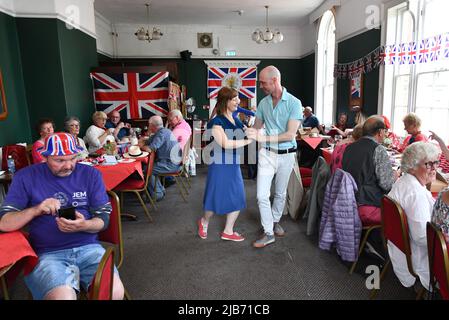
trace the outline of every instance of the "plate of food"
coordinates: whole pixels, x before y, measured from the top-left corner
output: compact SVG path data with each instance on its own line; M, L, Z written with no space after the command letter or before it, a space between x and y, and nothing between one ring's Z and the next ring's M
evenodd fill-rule
M86 161L81 161L77 163L86 165L90 166L93 166L94 164L92 162Z
M136 161L135 159L126 158L118 160L119 163L131 163Z

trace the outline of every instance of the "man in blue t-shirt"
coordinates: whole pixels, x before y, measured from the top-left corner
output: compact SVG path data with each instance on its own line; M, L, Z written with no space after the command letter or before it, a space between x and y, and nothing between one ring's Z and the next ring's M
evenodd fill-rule
M302 125L304 127L317 128L319 131L320 129L320 124L318 118L314 115L311 107L310 106L306 106L308 107L305 107L303 113L304 117Z
M99 263L105 251L98 241L97 233L107 228L110 214L112 210L100 172L92 167L77 163L77 154L81 151L72 135L60 132L47 137L42 155L47 158L47 162L26 167L16 173L5 200L0 208L0 231L6 232L19 230L28 224L31 244L39 258L38 263L32 272L25 277L25 282L35 299L59 300L74 299L81 286L87 292L95 274ZM116 270L114 276L113 299L123 299L124 292L123 285ZM59 209L73 207L75 211L75 221L58 216Z

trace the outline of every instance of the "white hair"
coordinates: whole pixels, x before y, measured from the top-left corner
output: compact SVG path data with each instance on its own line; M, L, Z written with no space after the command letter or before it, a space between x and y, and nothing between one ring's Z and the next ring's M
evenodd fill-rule
M149 119L149 123L153 125L158 128L164 127L163 126L163 121L161 117L159 116L153 116Z
M408 146L403 153L401 161L401 170L404 172L408 172L416 167L422 162L437 160L439 156L440 152L438 148L434 144L426 142L416 142Z
M174 109L170 111L169 114L171 116L175 117L175 116L181 119L183 119L183 116L180 110L178 109Z

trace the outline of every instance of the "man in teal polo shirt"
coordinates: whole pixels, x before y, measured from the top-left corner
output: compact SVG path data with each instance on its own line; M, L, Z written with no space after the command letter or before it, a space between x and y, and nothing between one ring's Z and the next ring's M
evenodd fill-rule
M281 84L281 74L275 66L268 66L261 71L259 75L260 88L268 95L260 101L257 110L255 124L252 128L247 129L248 138L257 140L263 144L259 152L257 183L257 197L261 218L261 223L264 229L263 237L254 242L253 247L262 248L275 241L275 236L282 237L285 233L279 222L281 218L285 203L287 186L295 161L297 144L296 143L296 134L302 118L301 114L302 106L301 101L289 93ZM270 203L270 193L272 181L275 176L275 188L273 204ZM265 133L261 130L264 126Z

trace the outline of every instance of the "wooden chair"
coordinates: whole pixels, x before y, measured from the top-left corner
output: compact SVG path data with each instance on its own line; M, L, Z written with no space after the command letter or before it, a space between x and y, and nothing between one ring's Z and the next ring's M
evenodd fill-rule
M441 230L429 221L427 224L427 240L429 263L430 278L432 290L439 290L441 297L445 300L449 300L449 260L447 244L444 236Z
M393 199L386 195L382 198L381 209L382 223L383 239L386 252L388 252L387 243L389 241L405 254L409 273L419 281L419 277L414 270L412 262L408 223L407 222L407 218L401 206ZM380 275L380 283L382 280L391 263L390 257L388 257ZM426 290L422 287L417 294L416 300L420 299ZM379 289L372 289L371 298L374 298L377 294Z
M148 218L150 223L154 221L148 210L140 194L142 192L144 192L149 200L155 211L156 210L156 206L154 202L147 189L152 173L153 169L155 156L155 152L150 152L148 156L148 162L147 169L145 173L145 180L129 178L124 181L114 188L115 191L120 192L120 197L123 207L123 193L134 193L138 198Z
M114 271L114 248L107 248L105 253L99 264L98 268L88 292L88 300L112 300L113 285Z
M187 202L187 196L189 193L190 181L188 181L188 170L187 166L190 149L190 145L192 137L189 138L183 149L182 156L181 166L179 170L180 171L168 173L159 173L156 178L160 178L165 179L165 177L173 177L175 181L179 191L184 201ZM184 177L186 180L185 185L183 179ZM156 183L154 189L156 192Z

